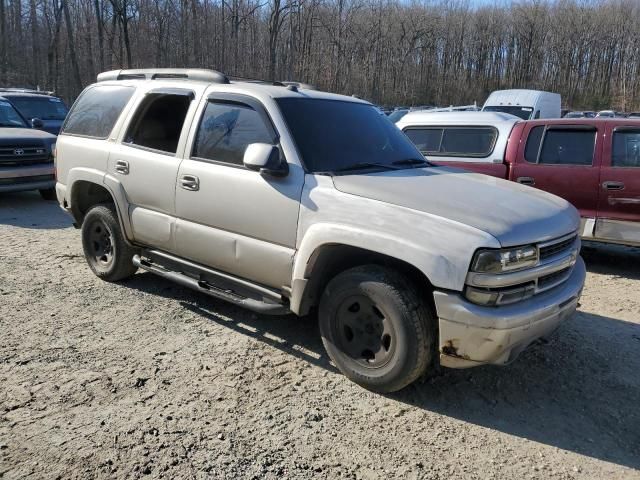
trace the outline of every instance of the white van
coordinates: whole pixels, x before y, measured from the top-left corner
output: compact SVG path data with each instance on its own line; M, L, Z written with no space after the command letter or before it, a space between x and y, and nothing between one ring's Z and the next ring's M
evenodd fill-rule
M519 89L512 89L510 90L501 90L492 92L486 101L482 109L485 112L502 112L511 114L519 117L524 120L544 118L561 118L561 98L560 94L543 91Z

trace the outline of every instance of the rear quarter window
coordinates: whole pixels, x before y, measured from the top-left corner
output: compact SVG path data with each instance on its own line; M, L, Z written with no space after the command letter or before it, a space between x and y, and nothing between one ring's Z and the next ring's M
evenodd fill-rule
M483 158L489 156L493 151L497 139L498 131L493 127L480 127L412 127L405 130L407 135L422 153L435 156L470 157Z
M75 135L101 139L107 138L111 132L117 120L135 91L134 87L120 86L94 86L85 90L75 102L62 128L61 134Z

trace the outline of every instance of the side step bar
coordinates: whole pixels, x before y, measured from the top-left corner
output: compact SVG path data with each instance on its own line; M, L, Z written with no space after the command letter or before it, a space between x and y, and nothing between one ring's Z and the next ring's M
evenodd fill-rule
M144 250L141 255L135 255L132 260L133 264L140 268L184 286L262 314L273 315L282 315L291 313L281 296L275 291L225 274L163 252L152 250Z

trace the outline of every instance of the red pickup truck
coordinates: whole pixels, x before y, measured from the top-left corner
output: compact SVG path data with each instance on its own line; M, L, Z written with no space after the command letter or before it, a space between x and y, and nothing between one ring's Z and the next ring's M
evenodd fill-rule
M582 217L582 235L584 239L640 246L640 120L620 118L606 119L551 119L524 121L506 114L478 112L435 113L417 112L408 114L397 124L429 159L438 164L454 166L511 180L545 190L568 200L579 210Z

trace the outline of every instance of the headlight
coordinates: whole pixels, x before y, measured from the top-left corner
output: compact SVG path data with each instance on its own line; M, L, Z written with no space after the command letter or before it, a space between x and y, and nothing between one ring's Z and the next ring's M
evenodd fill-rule
M475 255L470 269L475 272L486 273L504 273L518 270L536 265L538 261L538 249L534 246L524 246L522 247L498 250L494 249L478 250Z
M532 282L528 284L496 290L494 289L483 289L467 286L465 290L465 295L467 299L476 304L488 306L495 306L511 304L527 299L534 295L535 288Z

